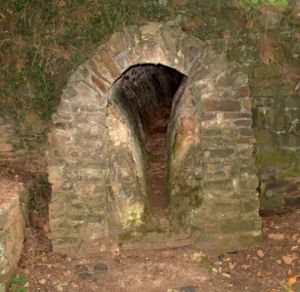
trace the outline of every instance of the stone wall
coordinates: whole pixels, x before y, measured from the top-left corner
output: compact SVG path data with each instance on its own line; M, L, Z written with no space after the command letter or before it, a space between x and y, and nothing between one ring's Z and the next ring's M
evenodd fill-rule
M256 189L258 184L252 151L254 140L252 128L250 92L247 83L247 77L236 65L228 63L224 57L213 52L205 43L178 30L173 30L163 25L151 24L141 27L131 27L113 35L109 41L98 49L96 53L73 73L61 98L61 102L53 119L54 126L49 136L48 169L53 192L52 202L50 206L50 220L54 250L65 253L96 253L111 246L110 241L120 243L122 238L144 236L142 231L151 229L146 215L150 212L147 203L147 191L144 187L143 159L130 117L123 107L113 103L115 92L112 84L130 67L139 64L160 64L173 68L188 77L187 84L174 96L169 131L169 172L168 181L170 196L170 214L168 227L159 226L161 232L185 232L187 238L196 231L198 235L195 241L204 248L220 251L231 250L255 242L261 235L261 221L258 214L259 203Z
M253 89L253 96L254 100L253 115L255 134L257 142L256 145L256 159L259 166L260 174L260 188L262 196L262 208L274 208L282 206L286 204L299 204L300 184L300 95L295 90L296 85L290 84L286 85L280 84L282 78L272 71L272 66L262 66L254 68L254 75L251 81ZM256 87L262 80L266 83L263 88Z
M299 1L288 1L289 5L281 8L275 3L268 5L258 5L251 11L242 9L239 0L219 2L219 9L210 1L198 0L199 9L194 12L192 0L182 4L182 13L177 18L177 24L185 30L206 41L219 52L226 54L229 60L237 62L248 76L252 102L253 116L253 124L256 140L255 148L256 162L259 172L261 209L270 209L290 205L299 205L300 190L299 173L299 111L300 89L299 83L300 69L300 52L299 41L300 10ZM175 24L170 19L170 24Z
M47 166L46 168L45 149L45 144L40 141L36 141L36 137L31 137L37 133L27 131L28 137L22 137L18 135L18 131L21 132L25 131L25 122L23 126L23 130L20 130L20 126L17 126L16 122L10 119L9 119L0 116L0 173L5 172L21 175L26 175L30 174L37 175L42 175L46 176ZM32 121L34 124L36 121Z
M298 205L300 196L300 126L299 122L300 112L300 95L299 78L300 70L299 57L300 53L299 44L295 39L299 25L299 4L296 0L294 7L281 9L262 7L261 11L257 12L254 25L259 28L268 26L266 31L248 31L243 41L232 38L227 45L227 52L229 59L234 60L241 64L248 76L252 99L253 125L256 140L255 149L256 161L259 171L261 209L269 209L281 207L288 205ZM237 41L240 45L236 45Z
M1 178L0 179L0 289L2 285L9 284L10 279L17 269L17 264L20 258L23 247L25 222L26 196L22 184L17 182Z

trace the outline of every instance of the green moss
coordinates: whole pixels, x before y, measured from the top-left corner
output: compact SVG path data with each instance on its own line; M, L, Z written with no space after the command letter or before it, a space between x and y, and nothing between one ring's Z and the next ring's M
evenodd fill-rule
M254 212L259 210L259 201L258 199L254 199L252 200L247 202L243 204L243 208L245 213Z
M277 138L276 134L269 131L265 129L261 129L255 129L255 136L257 145L260 145L257 147L266 147L271 148L269 147L275 148L277 145Z
M243 246L248 247L252 246L261 242L265 239L265 236L263 234L255 236L254 236L250 234L242 234L239 236L239 240L242 245Z
M282 67L281 67L276 64L270 64L268 65L262 64L259 66L255 66L254 69L254 77L257 78L271 78L280 77L282 73Z
M265 5L270 6L276 8L284 8L288 6L289 2L289 0L240 0L239 5L239 7L246 10L253 9L257 9L261 6Z
M225 237L221 240L217 240L215 239L216 250L219 251L219 254L222 253L232 250L236 250L237 246L236 239L236 235L230 235L229 237Z
M296 84L291 82L280 86L279 88L279 92L280 96L287 96L292 95L295 91Z
M254 228L255 224L254 220L250 220L234 219L235 220L231 219L230 220L226 220L222 222L221 229L224 233L231 233L245 231L252 231Z
M251 84L251 90L252 96L257 97L269 97L276 96L276 95L278 92L278 88L277 83L278 81L274 82L269 82L269 84L268 85L263 87L259 87L255 84Z
M271 109L267 111L265 118L265 126L272 129L276 131L284 131L286 127L286 124L285 111L283 107L284 106L278 106L276 107Z
M265 194L261 194L259 197L260 201L260 208L263 209L274 209L282 207L285 205L285 200L283 195L279 193L276 194L276 195L269 197L268 198Z
M283 149L260 149L256 148L256 160L260 173L266 172L270 167L274 168L275 167L278 171L278 175L277 175L279 179L284 179L288 178L299 177L300 173L298 158L296 152Z

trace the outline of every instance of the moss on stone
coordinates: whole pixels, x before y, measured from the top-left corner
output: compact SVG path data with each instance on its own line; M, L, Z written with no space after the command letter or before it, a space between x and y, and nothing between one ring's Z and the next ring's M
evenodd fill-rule
M279 87L279 92L280 96L288 96L294 93L295 92L295 88L297 84L296 84L292 82L284 84Z
M268 85L263 87L259 87L256 85L252 85L251 88L251 92L254 97L269 97L276 96L277 92L278 94L278 89L277 84L270 84Z
M276 148L277 144L277 136L276 134L269 131L270 130L262 129L255 129L255 135L257 146L258 147Z
M259 66L255 66L254 69L254 77L257 78L269 78L280 77L282 73L282 67L281 67L276 64L270 64L268 65L262 64Z
M127 209L122 211L124 211L124 215L121 219L121 225L123 230L131 229L132 227L136 227L142 224L142 218L144 210L143 205L136 202L137 203L127 204Z
M278 172L277 176L279 179L283 179L295 177L299 177L300 171L298 160L296 152L284 149L257 149L256 151L257 163L260 173L265 173L270 167L277 168Z
M240 218L236 218L238 219L233 219L225 220L221 225L221 230L225 233L230 233L247 231L251 231L254 229L255 223L254 225L254 220L244 220Z
M260 208L263 209L274 209L282 207L285 205L285 200L283 195L279 193L276 194L276 195L269 197L268 198L265 194L261 194L259 197L260 201Z
M259 243L263 241L265 237L263 234L257 235L246 234L242 234L239 236L239 240L242 245L242 246L249 247Z
M257 198L254 200L252 200L244 203L243 205L243 209L245 213L253 212L254 211L258 212L259 206L259 200L257 200Z

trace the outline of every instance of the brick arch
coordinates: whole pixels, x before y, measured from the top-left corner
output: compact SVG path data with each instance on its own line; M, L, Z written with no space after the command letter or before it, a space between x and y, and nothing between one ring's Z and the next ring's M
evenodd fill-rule
M147 188L143 171L143 163L133 131L121 108L111 102L115 93L114 84L129 67L139 64L159 64L173 68L188 77L185 86L178 90L176 106L172 107L169 143L168 185L170 194L170 212L168 229L162 231L167 239L173 232L181 232L185 235L177 240L193 238L192 242L204 248L220 251L235 249L253 242L260 236L261 221L258 215L259 204L256 191L258 183L254 161L252 156L254 139L252 129L251 105L246 76L233 64L227 62L225 57L214 52L203 42L178 30L174 30L160 24L151 23L141 27L130 27L116 33L73 73L62 95L57 111L53 116L53 127L49 135L49 146L48 157L49 179L52 184L53 198L50 207L50 220L54 250L65 253L96 253L109 247L112 242L120 242L120 236L133 236L153 227L163 229L149 214Z

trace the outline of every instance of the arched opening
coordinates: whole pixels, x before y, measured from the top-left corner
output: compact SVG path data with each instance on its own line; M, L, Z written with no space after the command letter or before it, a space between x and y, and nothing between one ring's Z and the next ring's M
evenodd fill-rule
M168 127L170 119L173 100L174 96L187 77L176 70L160 64L156 65L152 64L142 64L129 67L116 81L113 86L115 98L127 112L133 128L136 129L144 158L148 194L148 198L150 205L150 209L159 215L166 214L170 199L167 188L168 152Z
M53 118L53 128L49 134L48 162L49 180L52 185L52 201L49 207L52 243L55 251L71 254L85 253L96 254L101 250L113 247L112 243L123 244L132 240L142 245L156 243L160 249L169 246L180 246L193 243L204 249L219 251L234 250L260 240L261 232L261 220L258 213L259 203L256 190L258 183L252 152L254 140L251 125L251 104L246 75L233 64L227 62L226 58L210 49L207 44L184 33L160 24L151 23L141 27L131 27L115 34L73 73L62 95L60 104ZM151 214L163 214L168 210L167 219Z

